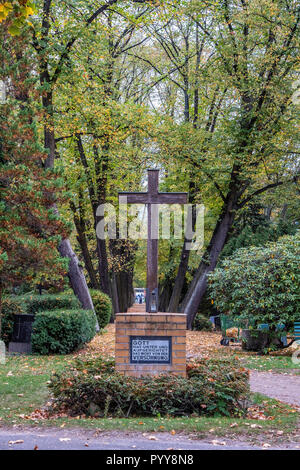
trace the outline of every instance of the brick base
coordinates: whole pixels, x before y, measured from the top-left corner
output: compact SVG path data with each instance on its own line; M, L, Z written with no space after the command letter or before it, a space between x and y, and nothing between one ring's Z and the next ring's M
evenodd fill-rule
M145 375L169 374L171 373L186 377L186 315L174 313L158 313L154 314L146 313L120 313L116 315L116 337L115 346L116 370L125 375L139 377ZM144 364L130 363L130 338L135 336L170 337L172 346L171 351L171 364Z

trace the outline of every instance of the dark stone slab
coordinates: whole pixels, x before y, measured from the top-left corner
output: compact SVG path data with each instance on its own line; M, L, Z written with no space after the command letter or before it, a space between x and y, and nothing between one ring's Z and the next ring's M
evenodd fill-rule
M12 342L15 343L31 343L32 326L34 319L34 315L30 314L16 314L14 320L14 324L12 338Z
M9 345L9 353L22 353L29 354L32 352L32 348L31 343L25 342L27 343L17 342L10 342Z

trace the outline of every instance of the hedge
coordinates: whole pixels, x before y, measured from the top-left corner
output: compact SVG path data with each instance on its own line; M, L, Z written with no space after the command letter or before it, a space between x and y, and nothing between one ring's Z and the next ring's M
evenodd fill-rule
M212 331L213 327L213 325L211 321L206 317L203 315L199 313L198 313L195 318L193 324L193 329L199 331Z
M109 322L111 317L112 311L112 303L110 297L104 293L98 290L90 289L90 292L97 317L99 325L100 328L104 328Z
M79 348L87 342L91 341L95 334L95 316L93 311L89 310L54 310L36 313L35 319L33 324L32 341L32 346L33 352L43 355L52 354L67 354L72 352Z
M54 398L52 405L54 411L61 410L73 416L85 414L100 417L113 416L126 417L130 416L185 415L234 415L243 413L249 393L248 374L247 370L241 367L237 360L214 360L210 359L188 364L187 369L187 378L171 375L160 375L153 377L146 376L139 378L124 376L114 371L114 361L106 361L99 358L84 362L78 361L63 371L52 376L49 386Z
M53 294L37 295L39 294L19 296L19 301L25 304L27 313L34 314L38 312L54 310L61 309L69 309L67 310L75 309L79 309L80 305L79 301L74 294L66 293L68 294Z

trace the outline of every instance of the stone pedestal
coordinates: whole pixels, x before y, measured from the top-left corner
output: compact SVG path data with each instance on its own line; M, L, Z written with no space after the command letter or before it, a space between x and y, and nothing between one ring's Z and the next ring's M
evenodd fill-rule
M10 342L9 345L8 351L11 353L30 354L32 353L32 347L31 343L19 342Z
M186 377L186 315L174 313L120 313L116 315L116 340L115 344L116 362L116 371L125 375L139 377L145 375L174 374Z

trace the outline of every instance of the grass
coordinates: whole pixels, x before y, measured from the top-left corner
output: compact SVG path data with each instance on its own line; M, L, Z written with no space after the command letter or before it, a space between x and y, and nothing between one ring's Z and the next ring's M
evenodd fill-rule
M234 351L231 349L227 349L225 346L224 349L215 351L216 357L224 357L233 356L238 358L242 362L243 366L251 370L268 371L279 372L289 372L291 369L297 376L298 372L300 375L300 364L295 364L292 360L292 355L259 355L256 353L251 353L243 351L239 349Z
M297 426L298 413L289 406L257 394L253 395L253 402L262 405L266 414L270 419L263 421L252 419L219 417L200 417L196 416L186 417L106 418L72 418L63 416L55 419L31 419L28 415L45 405L49 398L47 383L52 373L63 369L74 357L70 356L51 356L47 357L35 356L18 356L8 357L5 364L0 365L0 425L44 426L53 426L69 428L76 427L98 430L119 430L149 432L153 431L196 432L198 437L206 435L215 436L234 436L238 434L253 436L272 431L284 431L285 435L294 432Z
M254 369L264 371L283 372L287 372L292 369L295 373L300 373L300 369L299 364L297 365L292 362L292 358L287 356L249 356L247 357L242 357L241 360L244 366L250 369Z

